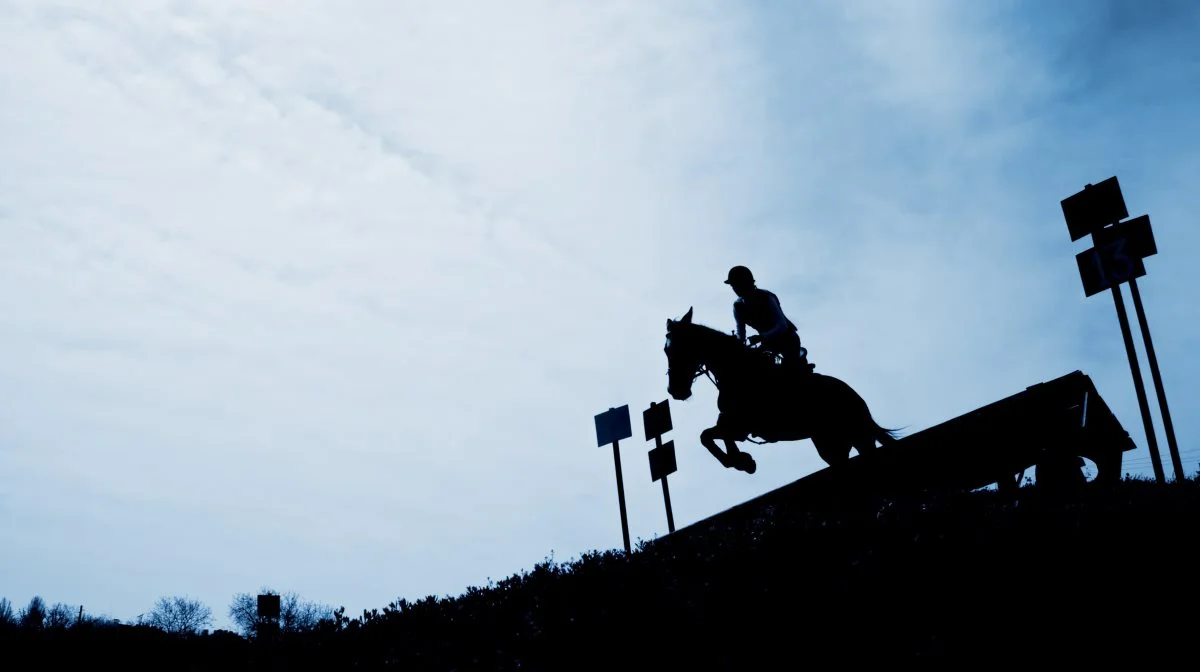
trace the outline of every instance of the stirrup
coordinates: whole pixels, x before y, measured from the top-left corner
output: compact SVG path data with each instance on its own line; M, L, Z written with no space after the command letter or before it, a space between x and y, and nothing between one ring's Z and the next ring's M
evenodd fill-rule
M815 364L809 362L807 358L808 353L806 348L801 347L799 350L799 356L795 365L797 369L805 370L810 373L815 371Z

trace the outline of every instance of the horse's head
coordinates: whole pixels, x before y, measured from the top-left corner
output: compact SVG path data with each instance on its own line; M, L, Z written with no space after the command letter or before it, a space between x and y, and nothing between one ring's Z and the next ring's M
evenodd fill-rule
M693 381L700 375L701 360L694 341L690 336L694 333L692 319L693 311L691 307L680 320L667 320L666 340L664 350L668 360L668 392L674 399L682 401L690 398Z

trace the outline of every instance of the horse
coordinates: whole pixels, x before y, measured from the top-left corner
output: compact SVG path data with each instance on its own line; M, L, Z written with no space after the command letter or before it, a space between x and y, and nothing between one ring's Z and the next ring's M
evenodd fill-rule
M718 390L718 417L715 425L702 431L699 440L723 466L754 474L757 466L752 456L738 448L737 441L751 441L760 444L811 439L818 455L831 467L848 461L852 447L862 456L875 449L877 441L884 446L900 439L898 431L877 425L864 399L843 380L810 370L799 371L774 362L774 355L743 344L738 338L692 321L693 311L691 306L681 320L668 320L664 350L668 361L668 394L679 402L690 398L694 381L701 375L709 375ZM727 450L722 452L716 443L723 440Z

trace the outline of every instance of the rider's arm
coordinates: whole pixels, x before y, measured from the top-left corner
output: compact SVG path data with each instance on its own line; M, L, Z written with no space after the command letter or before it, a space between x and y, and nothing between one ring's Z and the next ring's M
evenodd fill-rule
M741 312L744 302L739 298L734 303L733 310L736 328L736 336L741 343L745 344L746 340L746 325L742 317Z
M771 312L775 325L762 335L764 339L769 339L782 333L789 327L787 320L783 313L779 302L773 297L768 297L767 306Z

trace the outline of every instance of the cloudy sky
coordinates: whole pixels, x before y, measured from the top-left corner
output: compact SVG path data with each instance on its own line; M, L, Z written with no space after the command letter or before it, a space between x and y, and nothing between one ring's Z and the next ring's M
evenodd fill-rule
M126 620L148 610L160 595L186 594L209 603L222 627L232 595L267 585L357 613L398 599L458 593L554 558L622 545L610 448L596 448L593 414L629 403L637 432L622 448L631 533L635 540L667 532L660 488L649 478L639 413L665 395L664 322L694 306L696 321L731 331L731 291L721 282L729 265L745 264L780 297L819 370L847 379L868 401L881 424L916 431L1079 368L1090 375L1139 445L1126 469L1152 473L1135 395L1111 297L1084 295L1059 202L1089 183L1118 175L1132 215L1150 214L1159 246L1141 286L1188 474L1200 463L1196 245L1200 70L1198 6L1183 2L840 2L305 0L288 2L3 0L0 4L0 231L0 516L5 520L0 593L22 607L34 594ZM701 379L691 400L672 404L679 469L670 482L677 525L690 523L823 467L808 442L748 447L760 463L754 476L721 468L695 439L715 418L715 391ZM1144 358L1143 369L1168 474L1165 438Z

